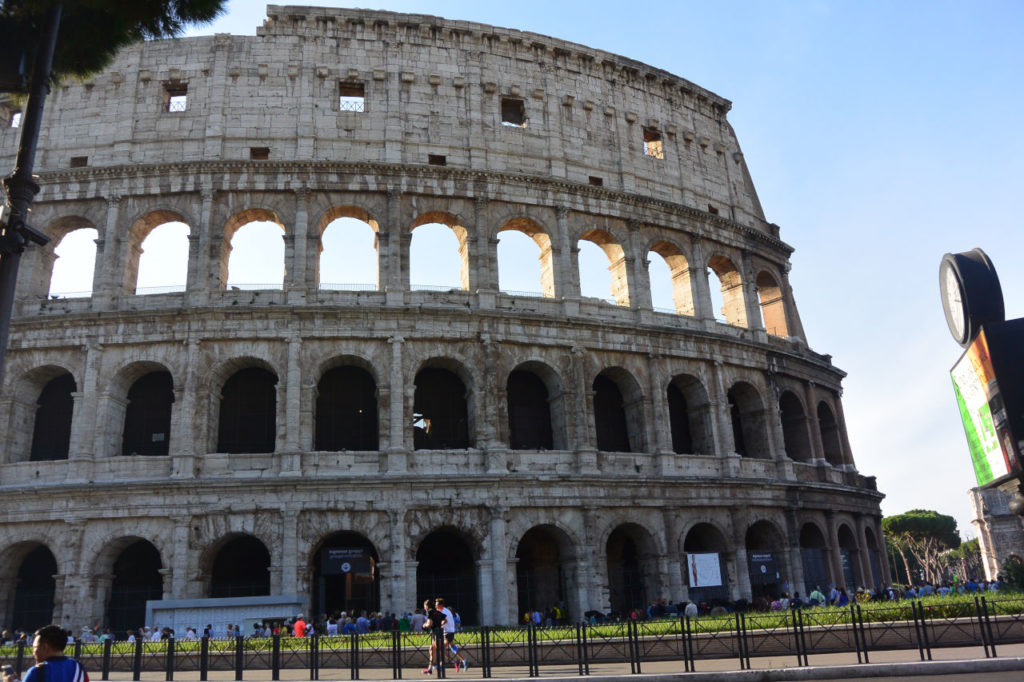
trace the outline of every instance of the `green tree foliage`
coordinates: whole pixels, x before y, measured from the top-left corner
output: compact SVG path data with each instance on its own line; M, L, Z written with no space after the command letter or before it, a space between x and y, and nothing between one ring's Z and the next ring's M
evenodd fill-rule
M106 67L120 49L142 40L174 37L181 34L188 24L209 22L223 12L225 0L62 0L63 11L50 80L57 82L66 77L85 77ZM6 74L17 73L30 74L37 44L43 32L47 10L59 0L2 0L0 7L0 67Z
M1005 581L1017 589L1024 589L1024 561L1016 556L1011 556L1004 562L1000 573Z
M946 549L956 549L961 543L956 521L952 516L943 515L933 510L923 510L917 509L901 514L883 518L882 523L883 531L888 535L908 534L915 539L922 540L926 538L932 538Z

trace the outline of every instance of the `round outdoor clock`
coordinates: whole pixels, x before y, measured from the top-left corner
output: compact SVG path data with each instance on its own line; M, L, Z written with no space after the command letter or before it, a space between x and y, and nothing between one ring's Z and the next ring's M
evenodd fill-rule
M984 324L1005 321L1004 305L1001 288L994 266L988 256L979 248L971 251L954 254L945 254L941 262L939 276L943 307L947 323L954 338L962 347L970 346Z

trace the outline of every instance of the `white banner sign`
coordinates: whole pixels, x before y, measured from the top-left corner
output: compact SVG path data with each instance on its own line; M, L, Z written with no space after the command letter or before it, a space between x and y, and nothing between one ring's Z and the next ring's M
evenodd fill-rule
M691 553L686 556L689 574L689 584L690 588L719 586L722 584L719 554L715 553L703 553L697 554Z

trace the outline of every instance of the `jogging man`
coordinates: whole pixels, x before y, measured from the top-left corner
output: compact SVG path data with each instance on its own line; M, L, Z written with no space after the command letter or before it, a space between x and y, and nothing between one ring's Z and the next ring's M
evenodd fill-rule
M47 682L89 682L89 676L80 663L72 658L65 657L63 652L68 641L68 633L56 625L48 625L38 630L35 634L33 645L33 655L37 665L27 670L22 682L36 682L43 679Z

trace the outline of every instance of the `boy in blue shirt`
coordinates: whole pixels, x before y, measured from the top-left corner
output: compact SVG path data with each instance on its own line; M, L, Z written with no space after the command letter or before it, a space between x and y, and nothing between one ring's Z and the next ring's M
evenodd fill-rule
M89 676L80 663L72 658L65 657L63 652L68 640L68 633L55 624L42 627L36 632L33 644L33 654L36 664L26 672L22 682L89 682Z

